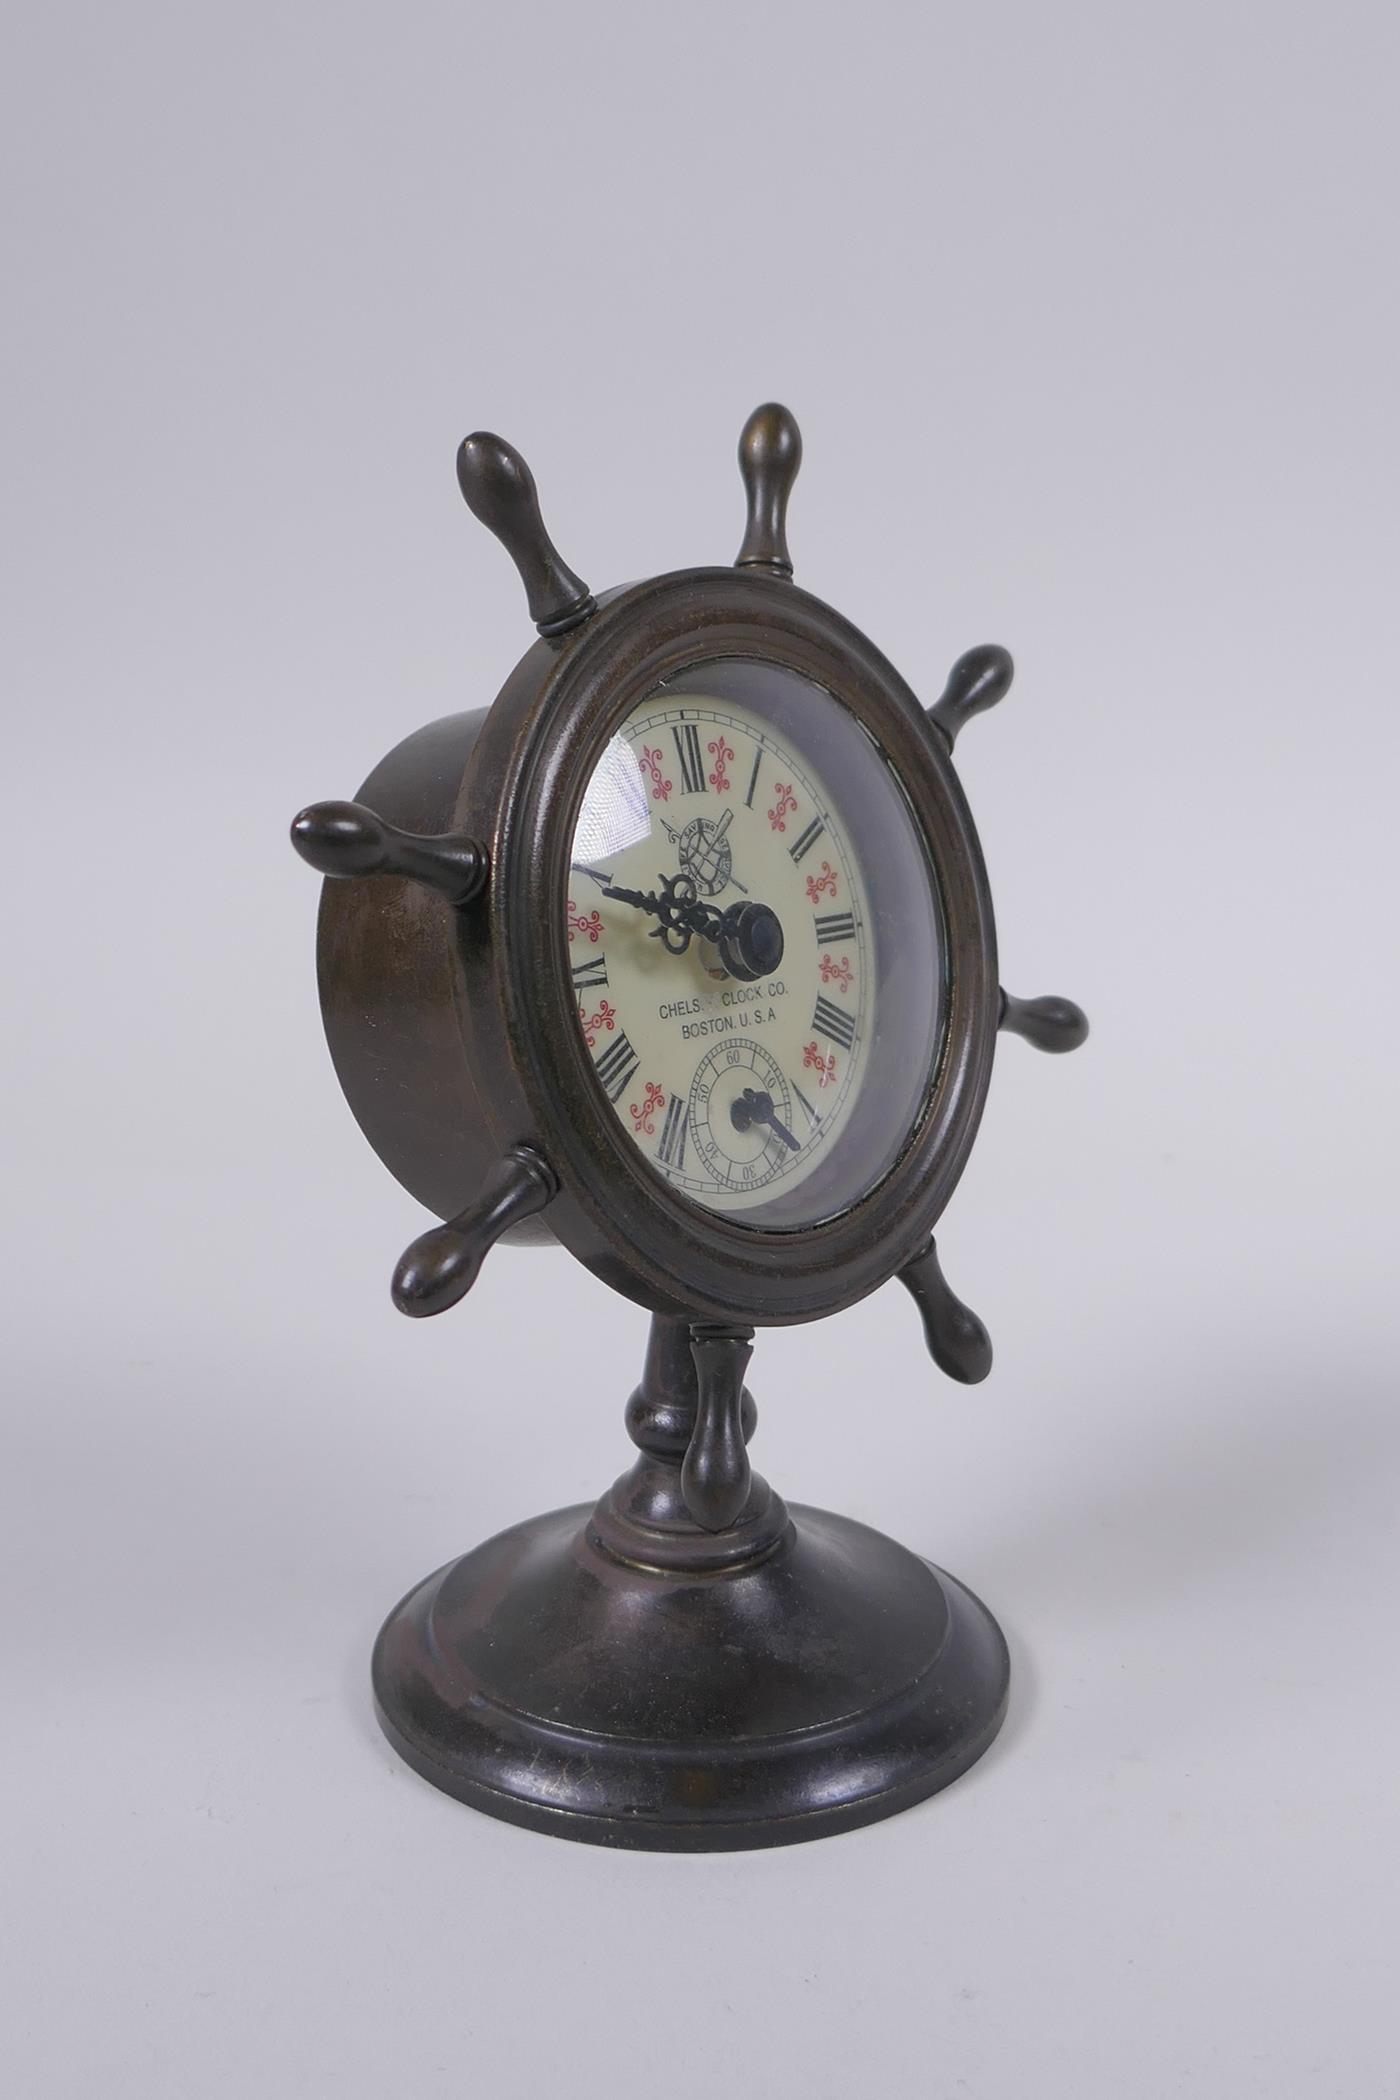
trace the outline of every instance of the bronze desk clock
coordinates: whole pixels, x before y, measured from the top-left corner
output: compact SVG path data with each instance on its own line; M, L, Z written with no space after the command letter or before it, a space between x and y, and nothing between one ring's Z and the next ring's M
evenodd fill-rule
M380 1721L399 1753L434 1785L492 1815L561 1836L629 1847L701 1851L794 1842L861 1825L915 1804L962 1773L992 1741L1006 1706L1008 1651L993 1617L959 1582L859 1522L783 1502L748 1465L754 1406L743 1384L755 1328L829 1316L898 1275L916 1301L935 1363L968 1383L991 1367L987 1331L944 1283L932 1235L976 1136L999 1028L1053 1051L1076 1047L1088 1024L1068 1000L1013 1000L999 989L992 907L980 848L949 754L963 723L1006 693L1013 664L993 645L962 655L930 710L860 631L792 583L784 516L802 451L794 418L770 404L750 417L739 443L748 522L735 566L672 573L594 596L553 548L523 459L492 434L465 439L456 464L464 500L515 560L539 634L490 707L433 722L396 746L350 802L317 803L294 820L296 847L325 877L317 948L324 1020L339 1079L364 1132L392 1174L440 1219L398 1262L392 1296L405 1314L436 1315L465 1296L495 1240L554 1240L653 1317L645 1367L625 1418L639 1458L598 1503L524 1521L419 1584L378 1636L372 1673Z

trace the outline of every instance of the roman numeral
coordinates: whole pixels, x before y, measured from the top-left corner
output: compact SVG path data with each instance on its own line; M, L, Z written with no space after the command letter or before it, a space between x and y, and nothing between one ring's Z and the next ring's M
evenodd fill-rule
M795 864L800 863L824 831L824 823L819 819L814 819L789 848L790 856Z
M821 1117L799 1087L794 1082L790 1082L794 1096L800 1104L806 1115L810 1124L815 1126L821 1121Z
M817 917L814 922L816 938L819 945L834 945L854 939L855 923L852 913L841 913Z
M628 1089L639 1066L639 1058L624 1032L595 1059L595 1069L609 1099L615 1104Z
M812 1023L814 1031L821 1033L844 1050L849 1050L854 1038L856 1025L854 1017L840 1009L824 996L818 996Z
M667 1165L679 1172L684 1170L686 1143L687 1105L681 1095L673 1095L668 1106L657 1146L658 1157Z
M677 760L682 776L683 792L690 794L704 792L704 771L698 726L687 723L673 728L673 738L676 746Z
M763 749L760 745L755 751L754 761L745 801L747 807L752 808L756 786L763 755Z
M589 957L572 966L572 975L575 988L578 992L586 989L606 986L609 982L605 954Z

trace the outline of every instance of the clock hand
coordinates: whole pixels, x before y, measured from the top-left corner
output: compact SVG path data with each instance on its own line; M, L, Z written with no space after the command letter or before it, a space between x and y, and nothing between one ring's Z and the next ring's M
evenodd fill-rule
M599 885L607 894L607 887L612 881L611 873L598 870L580 863L571 863L572 869L585 875Z
M699 900L693 880L685 875L660 875L661 895L611 885L603 890L606 896L656 916L662 923L651 931L673 955L685 954L694 935L716 944L725 970L742 981L751 982L778 969L785 948L781 923L770 907L749 900L722 911Z
M800 1142L776 1115L771 1095L746 1087L742 1094L731 1106L731 1120L737 1130L744 1131L756 1123L767 1127L793 1151L800 1150Z
M662 892L645 892L620 886L608 886L604 891L605 896L660 918L661 925L651 930L652 937L661 938L669 952L679 955L685 953L694 934L717 943L725 917L717 908L699 901L693 881L685 875L663 875L659 876Z
M790 1149L795 1151L800 1149L800 1142L794 1135L771 1111L766 1121L772 1130Z

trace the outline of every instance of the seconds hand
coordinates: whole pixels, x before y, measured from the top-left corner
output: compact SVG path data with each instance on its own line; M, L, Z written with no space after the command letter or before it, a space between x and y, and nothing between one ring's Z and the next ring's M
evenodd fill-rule
M766 1126L792 1150L800 1150L800 1142L776 1115L771 1095L747 1087L731 1106L731 1120L736 1130L745 1131L755 1124Z

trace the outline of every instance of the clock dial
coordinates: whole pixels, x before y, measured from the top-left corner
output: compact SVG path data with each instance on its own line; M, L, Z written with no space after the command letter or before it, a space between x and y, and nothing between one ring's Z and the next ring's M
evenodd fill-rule
M871 902L872 868L901 869L890 839L915 836L896 783L869 741L831 697L787 670L736 662L699 668L638 704L610 740L592 777L576 825L566 906L570 964L580 1029L601 1091L628 1134L671 1187L705 1206L763 1224L798 1224L847 1206L889 1162L888 1112L862 1113L867 1088L889 1082L886 1019L909 1008L898 988L898 931ZM921 890L930 938L922 967L932 984L941 972L931 874L918 848L913 903ZM932 1010L915 1049L913 1097L904 1111L903 1134L912 1126L937 1044Z

